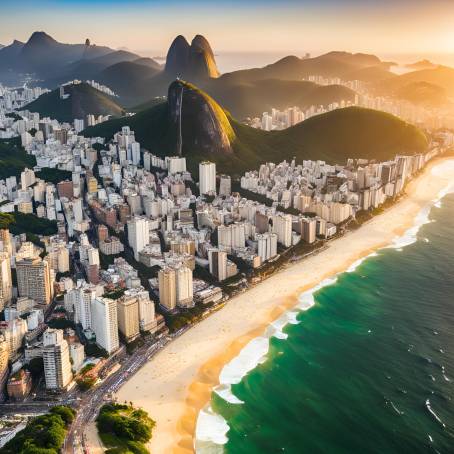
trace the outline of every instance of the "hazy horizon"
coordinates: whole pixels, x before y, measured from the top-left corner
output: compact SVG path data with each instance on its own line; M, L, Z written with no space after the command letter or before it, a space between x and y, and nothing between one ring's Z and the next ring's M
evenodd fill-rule
M310 53L316 55L332 50L373 53L381 56L403 54L427 56L438 54L454 56L454 3L446 0L407 0L391 1L367 0L360 2L353 0L328 0L322 3L313 0L272 2L252 0L246 4L235 0L228 2L221 0L215 4L206 0L189 1L183 0L172 0L164 3L153 0L133 0L126 4L117 0L44 0L38 3L28 0L19 3L8 0L3 0L1 6L2 16L0 20L0 43L7 46L14 38L25 42L34 30L43 30L61 42L83 42L87 37L95 44L116 48L125 47L142 54L156 53L163 57L175 35L182 34L189 40L199 32L207 37L216 53L265 52L282 55Z

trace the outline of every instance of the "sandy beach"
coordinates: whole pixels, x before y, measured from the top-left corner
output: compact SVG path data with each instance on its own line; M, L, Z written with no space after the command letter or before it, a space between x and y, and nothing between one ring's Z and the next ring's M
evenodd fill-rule
M153 454L182 453L193 453L193 438L198 411L209 401L213 386L217 385L220 371L251 339L263 333L266 326L283 312L296 304L298 295L326 278L345 270L357 260L390 243L414 224L416 215L454 180L454 158L438 158L429 164L423 173L408 185L406 197L384 213L375 217L359 229L331 242L328 247L321 252L286 268L255 287L229 301L222 309L189 330L166 347L129 380L118 392L118 399L130 401L146 410L157 423L149 449Z

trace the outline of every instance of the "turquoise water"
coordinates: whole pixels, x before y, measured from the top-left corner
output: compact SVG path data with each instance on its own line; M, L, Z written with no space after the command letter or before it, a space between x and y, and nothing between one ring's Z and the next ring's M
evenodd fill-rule
M217 437L218 445L209 444L205 452L222 452L235 454L290 453L454 453L454 194L449 194L430 213L431 222L421 227L416 242L400 249L384 249L366 260L352 272L340 275L334 284L324 287L315 294L315 305L309 310L297 313L296 324L287 324L280 338L271 337L266 359L231 387L233 398L244 403L228 403L215 392L211 403L214 413L222 416L210 430L227 433Z

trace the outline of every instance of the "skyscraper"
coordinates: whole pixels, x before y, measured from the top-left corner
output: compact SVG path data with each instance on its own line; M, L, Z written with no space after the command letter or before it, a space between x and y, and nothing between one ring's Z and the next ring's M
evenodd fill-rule
M276 233L278 238L278 242L282 244L286 247L290 247L292 243L292 217L291 215L279 213L273 216L273 225L272 229L273 233Z
M183 265L176 269L176 294L177 306L185 308L192 307L194 306L193 297L193 278L192 271L187 267Z
M138 293L139 309L139 325L141 331L148 331L152 333L156 332L157 328L157 321L155 311L155 307L154 302L150 300L148 291L143 291Z
M5 388L8 377L9 369L8 365L9 355L8 343L2 335L0 335L0 403L5 399Z
M0 312L4 309L5 305L11 301L12 297L12 281L11 270L10 255L6 252L0 252Z
M204 161L199 164L199 187L201 195L207 194L211 194L216 193L216 164L208 161Z
M19 295L22 296L26 296L35 300L35 302L42 304L49 304L53 296L50 269L48 262L38 257L34 258L26 258L21 260L16 263L17 278Z
M139 252L142 251L149 242L149 222L147 218L142 216L135 216L127 222L128 234L128 242L130 246L133 250L135 259L139 261Z
M212 275L219 281L223 281L223 280L227 279L227 252L223 251L213 248L208 251L209 263L209 270Z
M127 340L131 340L139 335L139 305L137 297L134 295L125 295L117 300L118 327L120 331Z
M10 233L8 229L0 229L0 236L1 248L0 248L2 252L7 252L10 256L11 258L12 254L12 248L11 237Z
M96 336L96 341L98 345L106 350L109 354L118 349L119 347L118 325L117 306L116 301L108 298L98 297L92 302L92 329Z
M48 328L43 335L43 357L46 388L51 389L65 389L72 379L70 356L69 349L67 341L63 337L63 330L55 329Z
M159 296L160 304L165 310L170 311L174 311L176 308L176 274L174 269L170 267L166 267L159 270L158 276L159 292Z
M231 177L228 175L222 175L220 176L219 195L222 196L229 196L231 193Z

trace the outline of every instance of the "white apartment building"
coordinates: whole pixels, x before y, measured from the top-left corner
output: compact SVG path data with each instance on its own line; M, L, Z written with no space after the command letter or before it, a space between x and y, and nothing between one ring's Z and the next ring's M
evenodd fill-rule
M92 329L96 336L96 341L98 345L106 350L110 354L119 348L118 324L117 307L116 301L107 298L97 297L92 304Z
M286 247L290 247L292 244L292 216L287 214L277 213L279 214L274 215L272 219L273 221L272 232L277 234L277 238L279 243L280 243Z
M216 193L216 164L208 161L203 162L199 163L199 187L201 195L208 194L212 194Z
M277 235L273 233L266 232L266 233L256 235L256 239L258 244L258 250L257 254L261 259L262 263L276 256L277 254Z
M71 364L68 343L63 337L63 330L54 329L48 328L43 335L43 357L46 388L51 389L62 389L68 386L72 379Z
M187 267L183 265L176 269L176 294L177 306L185 308L194 306L193 295L193 277L192 270Z
M186 172L186 158L184 157L172 156L174 157L166 157L166 161L169 175L173 175L177 173L181 173Z
M134 256L137 261L139 260L139 252L141 252L149 242L149 221L146 217L140 216L136 216L127 221L128 233L128 242L130 246L134 252Z

